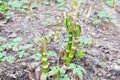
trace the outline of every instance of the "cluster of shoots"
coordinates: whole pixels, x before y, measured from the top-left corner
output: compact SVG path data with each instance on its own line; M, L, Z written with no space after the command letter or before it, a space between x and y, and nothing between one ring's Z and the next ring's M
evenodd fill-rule
M77 47L79 43L78 39L81 33L81 26L80 25L76 23L77 13L78 8L76 6L75 11L73 18L73 22L70 16L66 15L66 19L65 24L66 29L69 35L69 39L65 54L66 64L67 65L69 65L71 62L73 57L74 57Z
M72 59L73 58L76 51L77 47L79 43L78 39L81 33L81 29L80 25L76 24L77 23L72 23L72 22L69 16L67 14L66 19L66 28L69 35L69 39L68 44L66 50L65 56L66 62L67 65L71 63Z

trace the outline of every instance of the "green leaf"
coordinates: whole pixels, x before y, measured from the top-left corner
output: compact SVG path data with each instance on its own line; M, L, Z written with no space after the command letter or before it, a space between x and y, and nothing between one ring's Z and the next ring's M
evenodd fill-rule
M63 76L62 74L60 80L70 80L69 76L67 74L63 74Z
M101 18L103 18L107 17L107 13L104 11L102 11L97 15Z
M20 59L25 56L25 57L29 55L30 54L24 51L20 51L19 53L18 51L18 56Z
M87 39L84 39L84 44L91 44L92 42L93 41L89 38L85 38Z
M7 56L2 59L4 61L6 61L10 63L14 63L15 59L15 57L11 55L12 56Z
M6 11L7 7L4 3L1 7L2 12L3 11Z
M59 66L54 66L50 69L55 73L53 74L57 74L59 72L57 71L61 71L60 70Z
M86 72L85 68L81 66L77 66L82 72Z
M52 36L53 35L51 31L49 34L45 35L46 39L49 40Z
M15 14L15 13L11 11L7 11L7 15L9 15L10 16Z
M109 18L105 18L104 20L105 22L109 22Z
M22 3L19 1L9 1L8 4L14 8L21 8L22 7Z
M62 45L63 47L68 45L68 43L67 42L63 42Z
M79 43L88 44L92 44L93 42L91 41L93 40L85 36L80 36L78 40L79 41L81 42Z
M78 1L74 1L76 2L73 2L73 6L78 6Z
M2 63L2 59L0 59L0 63Z
M76 74L80 76L83 76L83 73L86 72L85 68L81 66L77 65L73 63L71 63L68 68L68 69L72 69L73 70L73 74Z
M36 8L38 3L37 4L37 0L34 0L34 1L31 6L32 8Z
M6 51L1 51L0 54L0 58L1 58L5 56L6 56Z
M63 38L63 41L68 42L69 40L69 38L65 38L64 40Z
M73 70L73 74L76 74L80 76L83 76L83 73L78 69L80 68L76 68L74 69Z
M117 20L112 18L111 21L113 23L117 23Z
M76 74L80 76L81 78L83 76L83 72L82 74L81 70L77 69Z
M68 67L68 69L72 69L76 68L76 65L73 63L71 63Z
M22 40L22 38L18 37L16 38L15 39L14 37L13 42L18 43L16 42L21 42Z
M4 18L6 18L8 20L12 17L8 15Z
M43 56L39 53L32 55L30 58L37 60L40 60L42 57Z
M77 24L75 28L76 28L75 34L76 32L76 37L79 37L81 34L81 26Z
M85 56L85 53L82 51L81 51L77 53L76 56L77 58L81 58Z
M77 74L77 71L80 69L76 68L74 69L73 70L73 74Z
M107 0L106 4L107 2L107 6L108 5L111 7L115 6L114 5L114 0Z
M70 80L67 74L64 74L62 70L59 66L54 66L50 69L55 73L53 74L57 74L59 70L60 74L60 80Z
M26 45L21 46L20 45L19 50L26 50L33 46L32 44L28 44Z
M38 37L36 37L35 39L34 37L34 42L38 42L42 41L42 38Z
M1 45L0 47L0 51L3 51L4 49Z
M8 49L12 49L13 47L13 43L7 43L3 45L2 48L3 48L6 49L4 48Z
M42 62L42 66L45 66L49 64L47 61L43 61L45 62Z
M97 24L101 23L101 20L99 19L94 19L93 22L93 24Z
M53 51L49 51L47 54L50 56L57 57L57 53Z

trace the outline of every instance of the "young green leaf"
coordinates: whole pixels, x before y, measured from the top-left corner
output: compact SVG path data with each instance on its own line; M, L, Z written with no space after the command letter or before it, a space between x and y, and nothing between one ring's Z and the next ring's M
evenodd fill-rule
M68 68L69 69L73 70L73 74L76 74L80 76L80 77L84 75L82 74L86 72L85 68L84 68L81 66L77 65L73 63L71 63Z
M6 56L6 51L1 51L0 54L0 58L4 58L2 57Z
M2 63L2 59L0 59L0 63Z
M7 7L4 3L1 7L1 9L4 13L6 11Z
M73 2L73 6L78 6L78 1L74 1L76 2Z
M68 68L69 69L77 68L76 67L74 63L73 63L71 63Z
M78 69L80 68L76 68L74 69L73 70L73 74L76 74L80 76L83 76L83 73Z
M116 0L107 0L107 2L106 2L110 7L114 7L115 1Z
M34 37L34 42L40 42L42 39L43 38L37 37L35 39Z
M16 38L15 39L14 37L13 42L18 43L16 42L21 42L22 40L22 38L18 37Z
M33 46L32 44L26 44L28 45L21 46L20 45L19 50L26 50Z
M39 53L37 53L29 57L36 60L40 60L42 57L43 56Z
M111 20L112 23L117 23L117 20L113 18Z
M14 56L10 55L12 56L5 56L2 60L2 61L6 61L10 63L14 63L15 59L15 56Z
M47 54L50 56L57 57L57 53L53 51L49 51Z
M93 22L93 24L97 24L101 23L101 20L99 19L94 19Z
M20 59L25 56L25 57L29 55L29 53L28 53L23 50L23 51L18 52L18 56Z
M102 11L97 15L101 18L103 18L107 17L107 13L104 11Z
M77 58L81 58L85 56L85 53L82 51L81 51L77 53L76 56Z

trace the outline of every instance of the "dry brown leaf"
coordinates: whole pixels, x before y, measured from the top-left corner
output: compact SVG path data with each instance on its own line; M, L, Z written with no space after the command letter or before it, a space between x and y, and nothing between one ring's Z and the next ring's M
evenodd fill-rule
M29 69L28 74L30 80L35 80L35 75L34 70L30 70Z

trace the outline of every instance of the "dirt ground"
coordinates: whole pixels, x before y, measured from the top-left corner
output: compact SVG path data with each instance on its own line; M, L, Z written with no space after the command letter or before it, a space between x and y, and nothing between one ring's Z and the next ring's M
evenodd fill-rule
M86 47L83 49L86 54L84 58L76 60L75 64L76 63L80 65L82 64L87 70L86 74L83 75L85 76L79 80L120 80L120 64L119 64L116 62L119 58L120 60L120 13L115 10L113 14L116 19L118 22L114 24L113 23L105 24L107 23L100 24L97 26L92 23L91 19L87 19L81 15L78 16L78 23L81 25L82 29L82 36L86 36L92 39L95 44L94 43L93 47ZM57 29L58 25L57 22L57 18L60 17L64 18L64 14L63 16L64 11L61 11L57 10L55 6L54 7L49 5L40 5L36 8L38 9L33 9L33 11L34 15L26 15L24 16L20 13L18 13L12 16L11 20L5 24L4 25L3 27L0 27L0 36L2 36L8 39L8 41L13 38L18 37L20 37L24 40L21 44L34 43L32 42L35 37L42 37L45 35L50 33L51 32L55 33ZM31 80L29 79L30 75L30 71L34 72L35 68L40 65L40 62L38 61L30 60L26 58L13 64L7 63L1 63L0 66L0 80ZM57 51L57 50L61 49L61 45L60 44L62 43L63 39L67 37L65 28L64 24L64 22L60 28L60 30L61 28L60 37L57 43L51 44L53 43L50 44L51 48ZM94 13L98 11L96 9L91 12L93 13L90 15L94 17ZM106 8L109 14L109 10L112 10L110 7L110 9L107 9L108 7L105 6L105 10ZM53 61L54 65L55 63L57 61ZM32 69L31 68L29 65L32 65ZM107 26L107 28L105 29L103 28ZM35 63L36 65L37 66L33 66ZM50 19L53 21L48 21ZM119 10L120 8L120 7L118 8Z

